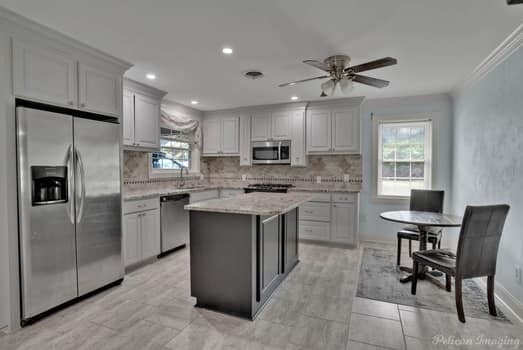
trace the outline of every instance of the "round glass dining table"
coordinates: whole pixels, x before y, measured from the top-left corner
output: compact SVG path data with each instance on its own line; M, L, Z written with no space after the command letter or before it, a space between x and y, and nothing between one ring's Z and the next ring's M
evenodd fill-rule
M419 231L419 251L427 250L428 228L431 227L460 227L462 222L462 217L454 215L442 213L405 210L407 211L394 211L384 212L380 214L380 217L385 220L398 223L413 225L417 226ZM412 274L410 274L400 279L403 284L412 280ZM426 274L426 268L422 268L419 272L418 271L420 278L424 278ZM402 270L412 273L412 269L408 268L402 268ZM441 286L439 281L431 279L432 281Z

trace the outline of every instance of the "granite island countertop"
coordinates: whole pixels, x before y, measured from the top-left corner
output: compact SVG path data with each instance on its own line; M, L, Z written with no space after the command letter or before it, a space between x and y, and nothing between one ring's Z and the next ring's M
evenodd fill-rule
M244 194L233 197L220 199L214 199L191 204L185 206L186 210L236 214L241 214L270 216L282 214L287 212L314 198L312 194L298 193L278 193L254 192L252 193Z

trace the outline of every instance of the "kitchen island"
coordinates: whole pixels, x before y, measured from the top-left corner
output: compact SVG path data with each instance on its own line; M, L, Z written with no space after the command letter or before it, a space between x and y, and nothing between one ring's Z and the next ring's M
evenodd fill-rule
M300 193L269 193L255 192L224 199L215 199L184 206L190 213L190 253L191 275L191 295L197 299L196 306L208 308L244 317L254 319L273 292L298 262L298 206L312 199L312 195Z

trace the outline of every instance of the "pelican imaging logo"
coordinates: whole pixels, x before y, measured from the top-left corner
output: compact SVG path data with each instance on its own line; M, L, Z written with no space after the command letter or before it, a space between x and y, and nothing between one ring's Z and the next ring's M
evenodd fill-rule
M488 346L494 348L504 349L519 348L520 343L521 343L519 338L513 338L508 336L500 337L488 337L481 335L474 337L468 337L448 336L440 334L433 336L432 341L433 345L456 346Z

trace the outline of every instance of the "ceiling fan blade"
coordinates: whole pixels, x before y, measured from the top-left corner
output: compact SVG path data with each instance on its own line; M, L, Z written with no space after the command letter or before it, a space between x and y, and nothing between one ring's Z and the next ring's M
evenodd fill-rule
M331 70L329 66L322 62L315 60L306 60L302 62L324 71L329 72Z
M285 83L278 85L279 87L283 87L298 84L296 83L300 83L314 80L330 78L330 75L325 75L323 76L322 76L311 78Z
M353 74L355 75L351 75L352 80L359 83L379 88L387 87L388 86L390 82L385 80L370 77L361 75Z
M362 64L349 67L345 69L346 72L349 71L356 73L365 71L384 67L397 64L397 60L394 58L390 57L386 57L384 58L368 62Z

